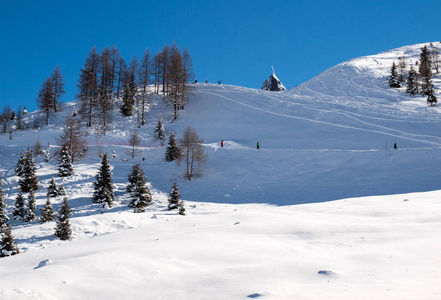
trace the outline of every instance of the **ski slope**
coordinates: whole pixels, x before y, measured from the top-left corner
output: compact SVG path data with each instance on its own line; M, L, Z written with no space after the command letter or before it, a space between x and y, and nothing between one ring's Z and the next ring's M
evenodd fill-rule
M440 193L441 135L439 128L441 116L438 106L427 107L425 98L407 96L403 89L387 88L387 80L393 60L404 53L411 63L418 59L420 45L413 45L345 62L330 69L290 91L277 93L234 86L210 84L196 84L189 102L172 123L172 109L164 104L159 95L153 98L146 126L137 129L136 117L122 118L115 107L112 126L106 136L90 132L87 137L88 149L84 158L74 164L74 176L56 179L57 163L54 153L65 117L80 105L74 101L63 104L63 112L51 117L49 126L14 133L12 141L8 135L0 136L0 172L10 212L17 192L17 177L12 173L21 151L39 140L43 148L51 150L52 158L47 164L41 156L36 158L41 187L36 194L38 208L42 207L46 199L46 189L52 177L66 188L73 214L71 220L73 236L71 241L63 242L53 236L55 223L47 223L10 221L21 255L0 259L0 299L7 299L379 299L438 299L441 294L439 286L441 213ZM190 181L184 180L184 168L164 161L165 147L151 138L159 115L163 117L167 132L175 131L179 138L187 126L193 126L204 140L208 158L201 175ZM91 202L92 184L100 162L99 153L115 151L117 157L111 159L116 200L115 206L101 213L101 207ZM145 214L135 214L127 206L129 199L124 189L130 169L137 160L141 163L148 178L154 201ZM186 203L187 217L167 210L167 196L175 180ZM132 160L128 140L135 127L142 139ZM39 115L36 111L25 116L30 125ZM62 198L54 199L54 208L59 208ZM441 88L435 75L434 81L437 91Z

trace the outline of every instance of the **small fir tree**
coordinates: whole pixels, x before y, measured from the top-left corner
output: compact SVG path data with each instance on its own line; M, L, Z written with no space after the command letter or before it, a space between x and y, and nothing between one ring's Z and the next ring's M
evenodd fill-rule
M47 199L45 205L43 209L41 209L41 216L40 221L41 223L50 222L54 220L54 213L53 206L50 200L50 197L47 197Z
M19 171L21 175L21 177L18 182L21 190L22 192L26 193L30 192L31 189L36 190L38 190L38 177L36 173L36 165L35 163L33 151L29 148L26 152L25 157L23 164L22 171Z
M6 224L1 227L1 234L0 253L0 257L12 256L20 253L19 249L13 237L12 233L11 226Z
M15 172L16 176L21 177L24 175L24 169L26 157L26 155L24 151L22 151L16 165Z
M25 222L29 222L35 220L36 218L35 211L36 207L36 203L35 194L33 189L31 189L28 196L28 201L26 209L26 215L24 216L24 220Z
M62 240L69 240L71 237L72 232L70 224L69 219L72 214L71 208L69 206L67 197L64 197L64 199L62 205L58 211L57 219L58 219L55 230L55 236L61 239Z
M9 220L9 216L8 218L7 214L6 207L7 209L6 197L4 194L3 187L0 180L0 228Z
M19 191L14 202L13 212L12 212L14 221L15 220L20 220L20 221L24 220L24 218L26 214L26 205L24 197L22 192L19 189Z
M128 177L129 183L127 186L127 191L129 191L131 200L128 206L134 208L134 213L140 213L145 212L145 208L151 203L152 199L151 193L147 185L147 179L141 166L137 162L132 168L131 172Z
M162 116L160 115L158 119L158 121L155 130L154 134L154 138L156 141L160 141L163 146L165 139L165 129L163 125Z
M184 201L181 199L178 204L178 208L179 212L177 212L181 215L185 215L185 212Z
M410 94L410 95L414 95L418 93L417 82L417 74L413 67L414 66L411 66L408 75L406 92Z
M59 156L58 171L58 176L61 177L67 177L72 175L73 173L72 160L68 146L65 145L60 152Z
M437 104L437 97L435 96L435 92L433 88L433 85L432 85L429 91L429 94L427 99L427 103L431 105L432 107L436 102Z
M391 69L391 74L389 78L389 86L393 88L399 88L400 86L399 80L398 79L398 75L397 68L395 62L393 62Z
M100 168L96 176L96 180L94 182L94 188L93 203L102 203L104 208L106 206L108 207L112 207L114 198L113 189L113 181L112 177L111 168L107 157L107 153L104 153L103 156Z
M47 189L47 197L57 197L59 194L59 190L55 181L54 178L52 178Z
M58 195L62 196L66 196L67 195L65 190L64 185L60 185L59 189L58 190Z
M168 207L169 210L176 209L180 208L179 207L179 202L181 201L180 197L180 193L177 185L175 181L170 192L168 202L169 202Z
M170 135L168 145L166 149L165 159L168 163L169 162L173 161L178 158L180 154L180 150L178 146L177 138L176 137L175 132L172 131Z

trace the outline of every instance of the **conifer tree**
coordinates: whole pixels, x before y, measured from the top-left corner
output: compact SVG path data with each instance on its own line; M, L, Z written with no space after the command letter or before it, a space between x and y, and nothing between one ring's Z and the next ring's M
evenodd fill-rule
M180 200L178 204L178 213L181 215L185 215L185 211L184 202L183 200Z
M72 160L69 149L67 145L66 145L62 147L62 149L59 154L58 173L59 178L60 177L67 177L72 175L73 173Z
M20 173L21 177L18 182L22 192L26 193L30 192L31 189L36 190L38 189L38 177L36 173L36 167L33 152L29 147L26 152L25 157L21 170L18 170L18 173ZM16 170L20 169L18 164Z
M48 77L43 83L38 95L37 100L37 102L42 112L46 114L46 125L49 125L48 120L49 122L49 118L50 112L51 110L54 109L53 105L54 103L53 99L54 97L53 92L53 88L51 79Z
M135 147L139 145L141 141L141 139L136 129L135 129L130 136L128 141L130 146L132 146L132 155L131 153L132 158L134 158L135 152Z
M53 206L50 200L50 196L49 198L48 196L43 209L41 209L41 216L40 221L41 223L50 222L54 220L54 213Z
M170 162L176 159L180 156L180 148L179 150L177 139L174 131L172 131L170 135L168 145L166 149L165 160L168 162Z
M424 46L421 50L419 62L419 72L422 78L421 91L422 95L429 95L431 87L431 85L430 81L432 77L431 64L431 56L427 46Z
M398 57L398 64L397 66L399 70L399 74L398 78L399 82L404 82L405 80L405 76L407 65L407 64L403 56L399 56L401 57Z
M24 220L24 219L26 215L26 204L25 199L22 192L19 189L19 191L14 202L13 212L12 212L14 221L15 220L20 220L20 221Z
M180 197L180 193L177 185L175 181L170 192L168 202L169 202L168 207L169 210L176 209L180 208L179 207L179 204L181 200Z
M47 197L55 197L59 195L59 191L56 183L54 178L52 176L52 178L47 189Z
M83 155L86 150L86 141L84 138L84 132L82 129L81 121L74 117L70 116L65 119L63 134L59 137L57 142L61 149L66 146L69 154L71 163L75 160L81 159Z
M6 197L4 194L3 186L0 181L0 228L9 220L9 216L8 218L7 214L6 207L7 209Z
M0 251L0 257L4 257L11 256L18 254L20 252L18 247L13 237L10 225L3 225L0 230L1 234Z
M24 151L22 151L19 158L17 163L16 165L15 172L16 176L21 177L24 175L24 168L26 157L26 155Z
M60 97L65 93L64 89L64 85L63 78L59 65L58 64L51 75L50 79L52 84L53 92L53 103L52 105L56 113L59 109L59 107L61 102Z
M437 104L437 97L435 96L435 92L433 88L433 85L431 85L428 96L427 101L427 103L431 105L432 107L436 102Z
M66 196L67 195L65 190L64 185L61 184L58 190L58 195L62 196Z
M162 146L165 140L165 129L163 125L162 116L160 115L158 119L158 121L155 130L154 135L154 139L161 142Z
M414 66L411 66L408 75L406 92L410 94L410 95L414 95L418 93L417 82L417 74L413 67Z
M55 236L56 236L62 240L69 240L71 237L72 232L70 224L69 219L72 214L71 208L69 206L67 197L64 197L62 205L58 211L57 219L58 219L55 230Z
M26 210L26 215L24 216L24 220L25 222L29 222L35 220L36 218L35 211L36 207L36 203L35 194L33 189L31 189L28 196L28 200Z
M389 86L393 88L399 88L400 86L398 78L398 74L397 69L394 61L391 68L391 74L389 78Z
M131 200L128 206L134 208L134 213L140 213L145 212L145 208L151 203L152 197L149 189L147 185L147 179L141 166L137 162L132 168L131 172L128 177L129 183L127 189L130 193Z
M104 153L102 160L101 165L97 174L96 179L93 184L94 184L94 189L93 202L103 204L103 207L112 207L114 198L113 189L113 182L111 170L111 167L108 160L107 153Z
M137 89L136 80L135 74L138 67L138 62L135 56L134 56L126 73L124 77L123 101L121 108L121 112L123 116L130 116L133 114L133 110L136 102L136 93Z

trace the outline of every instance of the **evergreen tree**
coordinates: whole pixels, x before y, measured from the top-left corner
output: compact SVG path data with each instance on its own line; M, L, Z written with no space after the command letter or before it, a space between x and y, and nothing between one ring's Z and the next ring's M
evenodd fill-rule
M170 162L176 159L180 156L180 150L178 146L177 138L176 137L175 132L172 131L169 138L169 144L166 149L165 160L168 162Z
M3 186L0 181L0 228L9 220L9 216L8 218L7 214L6 207L7 209L6 197L4 194Z
M176 209L180 208L179 207L179 204L181 200L180 197L180 193L177 185L176 182L175 182L172 187L172 189L169 195L168 203L169 201L168 208L169 210Z
M158 121L155 130L154 135L154 139L161 142L162 146L165 140L165 129L163 125L162 116L160 115L158 119Z
M96 176L96 180L94 182L94 188L93 203L102 203L104 207L112 207L114 198L113 189L113 182L111 170L111 167L108 160L107 154L106 152L103 156L100 168Z
M67 177L72 175L73 173L72 160L69 149L67 145L65 145L62 149L59 154L58 173L59 178L60 177Z
M54 104L53 98L54 98L53 92L53 88L51 79L48 77L43 83L38 95L37 100L37 102L41 111L46 114L46 125L50 125L48 124L50 112L54 108L53 104Z
M41 223L50 222L54 220L54 212L52 204L49 197L48 196L43 209L41 209L41 216L40 221Z
M137 89L136 80L135 74L138 67L138 62L135 56L134 56L126 73L124 79L123 99L122 100L121 112L123 116L130 116L133 114L133 110L136 102L136 93Z
M38 177L36 173L36 166L33 152L29 147L26 153L24 161L22 167L21 171L19 170L21 177L18 182L21 190L22 192L26 193L30 192L31 189L36 190L38 189Z
M407 87L406 92L410 94L410 95L414 95L418 93L417 80L417 74L413 67L414 66L411 66L408 74L407 85Z
M391 68L391 74L389 78L389 86L393 88L399 88L400 86L398 78L398 74L397 69L394 61Z
M52 178L47 189L47 197L55 197L59 195L59 191L56 183L53 177Z
M3 225L0 230L1 234L0 253L0 257L12 256L13 255L19 254L19 249L13 237L10 225Z
M180 200L178 204L178 211L180 212L177 212L181 215L185 215L185 211L184 202L183 200Z
M26 204L25 199L21 191L19 189L19 191L14 202L13 212L12 212L14 221L15 220L18 220L23 221L26 215Z
M56 226L55 236L61 239L62 240L69 240L71 237L72 232L70 224L69 219L72 214L71 208L69 206L67 197L64 197L64 199L62 205L58 211L58 215L57 216L58 220Z
M26 209L26 215L24 216L24 220L25 222L29 222L35 220L36 218L35 211L36 207L36 203L35 194L33 189L31 189L28 196L28 201Z
M427 103L431 105L432 107L436 102L437 104L437 97L435 96L435 92L433 88L433 85L431 85L428 96L427 101Z
M24 175L24 167L26 159L26 155L24 151L22 151L19 158L16 166L15 171L16 176L21 177Z
M152 197L149 189L147 185L147 179L141 166L137 162L132 168L131 172L128 177L129 183L127 186L127 189L130 193L131 200L128 206L134 208L134 213L140 213L145 212L145 207L149 205L152 201Z
M421 91L422 95L429 95L430 89L431 84L430 81L432 77L431 64L431 56L427 46L424 46L421 50L419 62L419 72L422 78Z
M62 196L66 196L67 195L65 190L64 185L60 185L59 189L58 190L58 195Z
M52 105L56 113L59 109L59 107L61 102L60 97L65 93L64 89L64 85L63 78L59 65L58 64L51 75L50 79L52 84L53 92L53 103Z
M397 66L399 70L399 74L398 78L399 82L404 82L405 80L405 76L407 65L407 64L403 56L399 56L401 57L398 57L398 66Z

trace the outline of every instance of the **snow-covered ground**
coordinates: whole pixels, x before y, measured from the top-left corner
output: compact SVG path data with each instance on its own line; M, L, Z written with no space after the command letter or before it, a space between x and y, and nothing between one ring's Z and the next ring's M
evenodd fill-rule
M157 96L149 113L147 126L138 129L142 139L134 159L130 158L129 135L136 127L136 118L121 118L115 110L113 129L105 136L89 135L86 157L74 165L75 175L66 179L56 178L56 160L54 156L46 164L41 156L37 158L40 187L36 194L39 208L44 205L46 189L52 177L65 186L73 213L71 220L73 239L64 243L53 236L55 223L40 224L11 221L13 233L22 253L0 260L0 299L364 299L439 299L441 294L439 270L441 266L440 218L441 138L439 127L441 116L438 106L428 108L425 98L407 96L403 89L389 89L386 82L393 61L403 54L412 63L418 61L420 44L356 59L337 65L291 91L278 93L224 85L198 84L178 120L164 123L168 132L175 131L179 138L188 125L194 127L204 140L208 157L201 176L189 182L183 178L184 168L164 161L165 148L151 139L159 114L169 121L173 112ZM62 112L51 118L49 127L14 133L14 140L0 136L0 168L10 211L17 192L17 179L13 172L21 150L34 145L37 140L53 154L64 118L78 104L69 101ZM101 215L101 208L91 202L92 183L100 162L99 152L111 153L115 150L117 157L110 160L113 169L116 204ZM145 214L135 214L129 207L125 187L130 167L139 160L150 182L154 201ZM168 194L175 179L186 204L187 216L166 210ZM62 198L53 201L56 209L60 206ZM35 118L37 114L31 112L26 118ZM441 88L435 75L436 90ZM258 141L262 149L255 149Z

